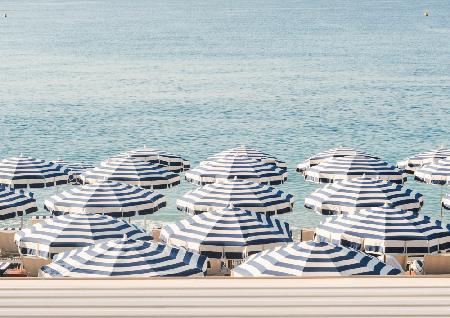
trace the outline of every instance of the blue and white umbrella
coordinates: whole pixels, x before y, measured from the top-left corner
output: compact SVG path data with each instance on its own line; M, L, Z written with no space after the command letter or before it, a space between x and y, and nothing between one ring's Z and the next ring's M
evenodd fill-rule
M376 254L392 254L401 255L406 254L421 255L443 251L450 249L450 231L444 224L427 216L423 216L414 212L384 206L367 210L363 210L354 214L345 214L328 218L317 227L316 232L316 238L369 253Z
M443 215L442 207L446 206L442 203L443 199L443 186L450 183L450 157L446 157L448 158L441 159L434 163L428 164L416 169L414 172L414 179L421 182L429 184L436 184L441 185L440 193L441 205L441 218Z
M213 183L217 181L238 178L264 184L276 185L284 183L287 179L287 174L286 170L278 168L275 165L262 162L255 159L244 157L225 157L201 162L199 166L187 172L185 176L186 180L195 184L202 185Z
M69 170L61 165L30 157L20 156L7 158L0 161L0 183L15 188L41 188L54 186L68 183L69 175Z
M323 242L308 241L300 243L294 243L268 250L262 252L252 256L242 264L235 268L232 273L236 277L290 276L339 276L362 275L397 275L401 273L400 270L387 265L376 258L363 253L340 246L337 246Z
M450 149L448 148L441 147L430 151L423 152L413 156L409 157L406 159L397 163L397 167L405 170L409 173L414 173L414 171L422 167L422 166L437 162L438 161L445 158L450 157Z
M33 255L38 255L44 257L51 258L56 254L66 251L95 244L99 242L121 238L125 235L131 239L138 240L152 240L151 236L147 234L144 230L123 220L104 215L94 214L89 215L83 214L66 214L49 219L17 232L15 236L15 240L22 254Z
M90 164L82 162L67 162L64 160L59 159L51 162L54 162L52 163L60 164L67 168L69 171L69 180L71 183L78 184L79 182L79 176L84 172L89 169L95 168L94 167L94 166Z
M298 164L296 168L297 172L302 173L307 169L311 167L315 166L330 159L335 158L351 156L361 156L368 157L376 159L380 159L378 157L372 156L360 151L353 148L345 147L340 146L340 147L330 149L319 153L311 157L299 164Z
M401 185L386 181L363 177L353 179L337 181L331 184L327 184L322 188L315 191L310 195L305 198L305 207L314 210L320 214L329 215L345 213L354 213L363 209L383 206L387 202L393 207L397 207L404 210L408 210L419 211L423 204L423 195Z
M280 190L264 185L246 180L234 179L232 180L222 180L215 183L206 185L195 190L187 192L182 198L177 200L177 208L182 211L185 211L191 214L198 214L227 207L231 204L235 207L254 212L262 212L270 215L291 212L294 204L294 198L291 194L287 194Z
M104 161L99 166L87 171L80 175L80 179L85 183L95 183L104 180L114 181L126 183L138 186L145 188L162 189L168 188L180 184L180 179L179 175L161 168L158 164L152 164L137 159L129 158L111 158Z
M207 160L214 160L226 157L245 157L254 159L265 163L274 164L278 167L283 169L287 169L287 164L273 156L253 148L250 148L244 145L234 148L229 149L218 153L208 158Z
M129 157L152 163L156 163L164 167L166 170L178 173L188 170L190 167L190 162L178 155L173 154L163 150L152 148L146 147L144 144L144 147L136 149L131 150L117 156L120 157Z
M435 184L444 185L450 183L450 157L443 159L437 161L437 162L425 165L423 167L419 168L414 172L415 180L426 183L431 184Z
M91 246L59 254L54 258L52 263L42 268L39 276L44 277L140 277L204 276L207 264L206 257L181 249L162 244L151 242L139 241L123 238L124 239L104 242Z
M291 232L288 224L260 213L256 213L243 210L231 206L224 209L196 215L191 218L182 220L173 224L167 225L162 228L160 237L161 241L190 250L198 252L208 257L226 259L243 259L249 255L256 253L265 249L284 244L292 241Z
M442 207L448 210L450 210L450 194L448 194L444 197L443 197L441 201L442 201Z
M0 185L0 220L4 220L31 213L36 212L37 210L36 200L32 196L30 193L27 193L22 190L15 190L4 185Z
M142 215L151 214L166 206L166 200L162 194L146 189L127 184L108 181L99 181L98 183L79 186L57 194L44 201L44 208L56 215L71 213L91 214L95 213L108 215L118 217L130 217L138 215Z
M389 181L401 184L407 180L407 174L388 163L381 160L369 157L359 156L347 156L343 157L333 158L310 168L304 171L305 180L317 183L331 183L335 181L351 179L364 176L375 179Z

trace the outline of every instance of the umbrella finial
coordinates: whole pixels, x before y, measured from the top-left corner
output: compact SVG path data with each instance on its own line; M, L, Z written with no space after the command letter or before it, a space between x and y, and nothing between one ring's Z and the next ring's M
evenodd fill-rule
M122 238L122 240L126 241L127 239L128 241L128 237L126 233L125 233Z
M234 207L233 203L230 202L228 206L228 209L234 209Z
M390 207L390 203L387 201L385 201L383 207L384 208L389 208Z
M237 180L237 176L234 176L233 180Z

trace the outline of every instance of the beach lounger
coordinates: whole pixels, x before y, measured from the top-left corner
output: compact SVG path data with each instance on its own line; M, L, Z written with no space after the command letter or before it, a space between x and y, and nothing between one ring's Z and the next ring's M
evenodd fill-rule
M408 260L408 256L406 255L388 255L384 254L382 255L376 256L378 259L387 264L393 267L403 271L406 271L408 266L407 262Z
M214 259L210 258L208 261L207 276L224 276L225 274L223 270L223 263L221 259Z
M161 228L153 228L152 231L153 240L156 242L160 242L160 238Z
M31 277L37 277L40 270L42 266L52 263L50 259L48 259L36 256L21 256L23 267L26 271L28 276Z
M0 229L0 253L1 257L9 257L18 256L19 254L18 248L15 242L14 241L14 236L17 230L19 230L20 229L10 228L3 228L5 229Z
M440 254L436 255L426 255L424 256L423 265L423 270L424 274L450 274L450 254Z
M12 269L20 268L21 264L20 259L15 259L17 260L4 260L0 261L0 276L3 276L7 270Z
M53 218L53 215L41 215L37 216L32 216L31 221L30 219L31 225L33 225L40 222L44 221L44 220Z
M304 228L300 230L300 242L309 241L314 240L315 235L315 231L314 229Z
M404 271L406 271L408 266L408 255L395 255L394 257L396 260L401 266Z

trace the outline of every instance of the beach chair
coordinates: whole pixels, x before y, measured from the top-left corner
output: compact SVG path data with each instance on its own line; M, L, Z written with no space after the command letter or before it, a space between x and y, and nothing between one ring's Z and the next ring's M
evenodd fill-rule
M23 266L27 273L28 277L38 277L39 272L42 266L47 265L51 263L51 260L49 259L36 256L30 256L26 255L28 256L22 256L21 258Z
M37 216L32 216L31 221L30 219L31 225L33 225L39 223L45 220L53 218L53 215L41 215Z
M314 240L315 236L315 231L314 229L304 228L300 230L300 242L309 241Z
M210 258L208 261L207 276L224 276L224 273L222 267L223 263L221 259L217 259Z
M5 259L0 261L0 276L4 276L5 273L10 269L16 269L21 267L21 263L20 259Z
M436 255L426 255L424 256L423 265L423 273L426 274L450 274L450 259L449 254L438 254Z
M17 230L13 228L7 228L3 229L0 229L0 253L1 257L12 257L17 256L19 255L19 251L17 246L15 242L14 241L14 236Z
M404 271L406 271L408 266L408 255L404 254L405 255L393 255L393 257L401 266ZM385 258L385 263L389 264L389 263Z
M155 242L160 242L160 238L161 228L158 227L157 229L156 227L152 229L152 233L153 239Z

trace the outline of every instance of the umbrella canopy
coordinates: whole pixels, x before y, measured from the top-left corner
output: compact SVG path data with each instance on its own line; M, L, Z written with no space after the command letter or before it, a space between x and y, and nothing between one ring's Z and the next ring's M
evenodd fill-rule
M260 213L256 213L239 209L231 206L224 209L196 215L191 218L179 221L173 224L164 226L161 231L160 240L169 244L178 246L201 253L201 254L211 258L242 259L251 254L292 241L291 234L288 224Z
M294 243L264 251L251 257L233 270L233 276L238 277L284 276L339 276L362 275L399 275L401 271L383 263L376 258L363 253L340 246L337 246L323 242L307 241L299 244Z
M334 158L312 167L304 171L305 180L320 183L331 183L340 180L345 180L363 176L381 180L389 181L402 184L407 180L407 175L402 171L400 171L395 167L381 160L369 157L359 156L348 156L342 157Z
M242 146L234 148L229 149L216 154L208 158L208 160L214 160L225 157L234 157L232 156L241 157L245 157L255 159L267 163L274 164L278 167L284 169L288 168L285 162L279 160L275 157L268 154L252 148L242 145Z
M305 207L314 210L320 214L329 215L345 213L354 213L363 209L383 206L387 202L393 207L397 207L404 210L408 210L419 211L423 204L423 195L412 190L391 182L382 180L378 180L364 177L354 179L337 181L331 184L326 185L322 188L315 191L310 195L305 198Z
M54 186L68 183L69 175L69 170L61 165L30 157L20 156L7 158L0 161L0 183L15 188L41 188Z
M46 266L42 267L40 276L47 277L118 277L122 276L133 277L142 277L197 276L205 276L207 262L205 257L191 252L166 245L152 242L139 241L123 238L123 239L99 243L95 245L58 254L54 259L52 263Z
M450 149L448 148L440 147L440 148L425 152L417 154L397 163L397 167L404 169L409 173L414 173L414 171L423 166L429 164L437 162L438 160L450 157Z
M258 160L245 157L224 157L216 159L201 162L199 166L187 172L185 176L186 180L195 184L202 185L213 183L220 180L234 179L234 178L247 180L265 184L275 185L284 183L287 179L287 171L279 168L272 164L268 164Z
M376 254L405 254L422 255L446 250L450 248L450 231L442 223L427 216L423 216L411 211L406 211L386 206L365 210L353 214L345 214L338 216L328 218L317 227L316 232L316 237L320 240L324 240L366 252Z
M15 236L15 240L20 249L22 254L34 255L38 255L43 257L52 258L55 254L70 250L95 244L99 242L114 239L121 238L125 235L131 239L140 240L150 240L153 238L143 230L134 225L123 220L104 215L93 214L89 215L83 214L66 214L49 219L17 232Z
M164 167L166 170L178 173L188 170L190 167L190 162L180 156L170 153L166 151L154 148L150 148L145 146L137 149L130 150L122 154L120 154L116 157L129 157L152 163L156 163Z
M341 146L339 147L330 149L312 156L306 160L299 164L298 164L296 168L297 172L302 173L307 169L311 167L315 166L330 159L335 158L350 156L361 156L368 157L376 159L380 159L378 157L372 156L360 151L353 148L345 147Z
M149 190L127 184L108 181L99 181L98 183L79 186L55 195L44 201L44 207L55 215L71 213L94 214L92 213L104 214L117 217L130 217L138 215L152 214L167 205L163 195Z
M51 162L62 165L69 170L69 182L77 184L79 181L79 176L84 172L89 169L95 168L94 167L94 166L90 164L82 162L67 162L64 160L59 159Z
M37 211L36 201L30 193L26 193L22 190L15 190L4 185L0 185L0 220L4 220L12 218Z
M442 185L450 183L450 157L442 159L434 163L428 164L418 169L414 172L415 180L426 183L431 184L438 184Z
M196 214L216 210L227 207L231 204L235 207L254 212L262 212L270 215L291 212L294 204L294 197L290 194L286 194L282 191L277 189L247 180L234 179L232 180L221 180L215 183L206 185L195 190L187 192L181 199L177 200L177 208L182 211L185 211L192 214Z
M152 164L137 159L129 158L111 158L104 161L99 166L87 171L80 175L80 179L85 183L94 183L105 180L121 182L138 186L145 188L162 189L171 187L180 184L180 179L179 175L161 168L158 164Z
M203 255L213 258L238 259L243 259L247 256L261 251L265 249L284 244L288 242L292 242L292 235L288 224L260 213L256 213L243 210L231 206L224 209L196 215L191 218L179 221L173 224L167 225L162 228L160 239L168 244L178 246L201 253Z
M450 210L450 194L447 194L446 196L442 198L442 207L448 210Z

